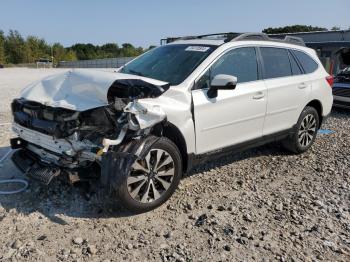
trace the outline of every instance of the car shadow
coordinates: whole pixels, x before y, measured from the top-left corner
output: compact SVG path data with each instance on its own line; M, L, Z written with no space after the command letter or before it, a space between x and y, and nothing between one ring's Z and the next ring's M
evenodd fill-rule
M333 107L331 113L332 117L339 118L346 116L349 117L350 115L350 109L341 108L337 107Z
M113 201L102 196L102 192L100 192L93 187L89 186L85 183L81 183L74 186L70 185L66 180L57 178L53 180L49 186L44 185L32 180L29 180L12 162L10 154L0 167L0 181L6 179L26 179L29 183L28 189L21 193L10 195L0 195L0 209L3 208L8 212L15 209L17 213L28 215L37 212L48 219L55 223L66 225L70 223L64 219L64 217L83 218L99 218L122 217L126 217L135 215L121 206L118 202ZM4 191L18 189L15 185L4 184L0 186L0 190ZM8 151L10 147L0 147L0 160ZM0 222L1 220L1 211L0 213Z
M225 156L217 157L214 156L210 158L210 160L205 161L192 169L185 177L190 177L204 172L237 162L242 160L255 158L263 156L272 156L270 157L278 156L289 155L290 153L281 147L280 142L274 142L265 145L243 151L238 153L233 151L232 153L228 152Z
M12 195L0 195L0 205L8 211L15 209L18 213L26 215L37 212L54 223L66 225L70 222L64 217L79 218L92 218L107 219L113 217L117 218L134 216L135 214L123 208L121 204L117 202L112 198L108 198L104 197L104 191L99 189L97 185L91 186L86 183L80 183L74 186L71 185L64 179L55 178L48 187L35 181L29 180L29 188L24 192ZM258 157L262 155L276 155L286 154L275 145L268 145L246 151L238 154L234 154L219 158L214 161L207 162L194 168L191 172L184 177L184 179L202 172L248 158ZM4 162L2 167L0 167L0 180L5 179L27 179L23 173L12 163L10 155ZM4 152L8 151L8 147L0 147L0 160ZM0 186L0 190L5 190L6 188Z

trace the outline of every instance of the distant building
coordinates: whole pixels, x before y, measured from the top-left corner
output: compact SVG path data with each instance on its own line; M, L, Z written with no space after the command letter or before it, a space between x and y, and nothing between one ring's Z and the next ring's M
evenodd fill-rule
M316 32L294 33L285 34L269 35L272 37L278 37L283 38L287 35L296 36L302 38L307 46L316 50L317 53L325 67L328 72L332 74L336 74L340 70L350 65L350 30L341 30L337 31L324 31Z

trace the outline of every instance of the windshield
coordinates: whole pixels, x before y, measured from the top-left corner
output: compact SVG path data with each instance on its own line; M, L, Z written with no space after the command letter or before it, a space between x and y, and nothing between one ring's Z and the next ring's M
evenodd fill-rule
M142 76L151 78L167 82L173 85L177 85L183 82L205 58L215 50L216 46L206 45L173 44L170 45L162 46L151 50L128 64L121 69L120 72Z

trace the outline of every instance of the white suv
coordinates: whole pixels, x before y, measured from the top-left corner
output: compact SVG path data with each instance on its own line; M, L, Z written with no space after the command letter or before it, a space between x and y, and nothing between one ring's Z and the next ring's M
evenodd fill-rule
M280 139L286 148L295 153L302 153L312 145L322 122L331 110L333 99L330 84L332 80L323 67L314 50L305 47L299 39L274 40L263 34L242 34L230 39L185 38L151 50L130 62L116 72L107 72L92 70L76 70L53 76L32 84L23 90L20 98L13 100L12 107L14 119L13 130L19 137L11 140L12 148L21 148L15 152L12 159L28 176L48 184L55 176L65 176L72 182L84 180L100 185L117 195L122 204L131 211L142 212L155 208L165 202L174 193L181 177L195 165L213 156L241 150Z

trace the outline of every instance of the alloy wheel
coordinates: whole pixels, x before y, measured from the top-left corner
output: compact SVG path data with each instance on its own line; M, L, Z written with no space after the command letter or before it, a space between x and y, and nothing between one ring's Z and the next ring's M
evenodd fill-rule
M309 114L305 116L301 123L298 133L298 140L299 144L303 147L307 147L312 142L315 135L316 135L317 125L316 119L313 114Z
M131 197L135 200L142 203L149 203L154 201L160 198L170 187L172 183L175 173L175 168L174 161L170 154L165 151L161 149L153 149L149 151L145 158L140 160L136 160L132 166L131 170L127 179L127 183L128 191Z

